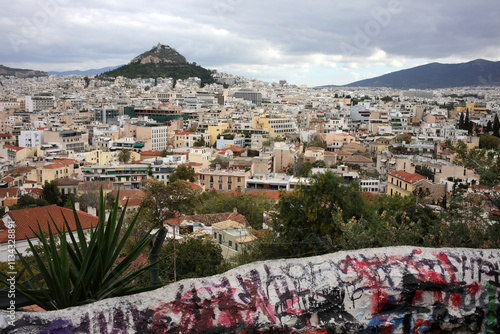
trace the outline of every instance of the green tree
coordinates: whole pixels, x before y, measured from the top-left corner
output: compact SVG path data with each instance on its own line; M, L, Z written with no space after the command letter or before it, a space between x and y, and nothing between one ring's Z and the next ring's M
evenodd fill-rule
M168 239L163 246L161 253L162 260L159 264L161 277L166 282L174 282L174 241L176 244L176 269L175 271L177 280L192 278L211 276L222 272L223 257L220 245L211 241L210 236L206 237L200 237L188 236L179 242L172 239Z
M224 157L218 156L215 159L214 158L210 164L210 167L214 168L218 165L223 169L228 168L229 166L229 159Z
M500 138L498 137L493 136L489 133L488 132L479 137L479 148L491 149L495 150L495 149L499 148L500 142Z
M492 131L492 127L493 125L490 119L487 123L487 124L484 131L486 133L488 133Z
M385 96L381 98L382 101L386 103L391 102L393 101L392 97L388 96Z
M83 190L79 196L77 196L77 201L80 205L80 210L85 211L87 211L89 207L96 208L98 207L99 203L99 190L94 188L88 188L84 190Z
M62 204L61 193L58 187L58 183L56 179L51 181L45 181L45 182L42 188L43 188L42 196L44 200L48 202L50 204L54 204L58 205Z
M293 193L281 195L277 208L278 213L276 230L286 241L285 250L296 256L302 256L325 253L338 249L338 242L341 235L340 225L351 218L360 219L365 212L359 184L354 182L344 187L342 178L335 176L330 170L323 174L314 175L309 186L298 186Z
M468 149L466 144L460 140L457 146L453 146L448 142L448 146L456 155L455 163L469 169L473 170L480 177L479 184L485 186L491 190L484 193L484 194L496 207L500 207L500 197L495 191L491 191L493 187L500 184L500 149L492 150L488 150L484 148L480 149L475 148L471 149Z
M118 157L119 161L123 163L125 163L129 162L130 158L131 158L131 154L129 150L123 149L119 152Z
M498 115L495 115L495 116L492 129L493 131L493 135L497 137L500 137L500 122L498 118Z
M201 136L193 143L193 146L198 147L205 147L206 145L205 139L204 139L203 135L199 135Z
M154 263L159 260L159 254L167 234L164 222L169 219L177 217L183 214L192 214L197 206L199 197L199 191L195 190L188 182L181 180L177 180L166 185L162 182L155 179L150 179L145 181L144 190L146 194L142 202L142 206L149 209L145 212L151 219L152 226L159 227L159 231L152 248L150 256L150 262ZM155 285L160 283L159 269L159 265L155 264L151 270L151 284Z
M460 129L464 129L465 119L464 114L465 113L461 112L459 120L458 127Z
M169 182L174 182L178 180L181 180L193 182L195 181L194 176L194 169L189 166L185 165L179 165L172 174L169 179Z
M424 165L416 165L415 168L415 173L419 174L426 177L430 180L434 182L435 173L428 167Z
M10 210L15 210L28 208L32 208L36 207L49 205L49 203L45 200L41 198L40 199L36 199L33 197L29 195L23 195L19 197L17 204L10 206Z
M216 191L210 191L202 194L200 198L200 203L197 208L197 212L201 214L222 213L231 212L235 209L246 218L250 225L255 229L260 229L262 226L264 214L266 212L274 211L274 201L264 196L256 195L246 195L241 193L233 194L219 193Z

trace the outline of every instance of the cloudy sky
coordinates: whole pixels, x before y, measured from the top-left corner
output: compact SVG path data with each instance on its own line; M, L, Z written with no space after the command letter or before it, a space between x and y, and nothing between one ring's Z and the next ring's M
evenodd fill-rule
M286 79L289 83L310 85L343 84L430 62L463 62L479 58L500 61L500 2L496 0L423 0L419 1L401 0L300 1L294 0L169 0L17 0L0 3L0 64L12 67L59 71L96 68L125 64L137 55L152 48L159 42L175 48L190 61L211 69L270 82Z

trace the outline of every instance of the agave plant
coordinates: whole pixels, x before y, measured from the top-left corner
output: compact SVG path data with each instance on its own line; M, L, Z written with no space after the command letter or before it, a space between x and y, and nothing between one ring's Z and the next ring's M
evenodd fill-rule
M90 234L84 233L76 211L73 204L73 212L76 225L77 238L70 232L66 237L66 231L71 231L65 217L63 229L58 228L53 219L51 223L47 222L49 229L48 237L44 235L38 223L38 231L34 231L42 247L37 247L28 240L30 249L33 255L32 264L18 252L19 257L30 277L24 284L16 283L16 291L29 300L46 310L60 309L84 304L107 298L128 295L150 290L159 286L152 286L136 289L131 284L140 274L149 269L150 265L135 270L130 267L155 237L150 230L125 257L117 261L122 255L122 251L141 211L139 210L128 227L121 234L126 210L126 205L119 216L118 212L119 194L116 198L107 220L105 218L106 203L101 189L100 196L97 226L91 227ZM6 277L2 273L2 282ZM55 228L54 235L51 225ZM41 274L35 275L36 271Z

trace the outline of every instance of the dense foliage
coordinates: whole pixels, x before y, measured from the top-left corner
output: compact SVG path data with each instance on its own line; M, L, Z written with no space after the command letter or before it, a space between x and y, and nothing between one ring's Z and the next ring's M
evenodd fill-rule
M201 79L201 85L210 84L215 82L212 76L211 71L193 63L180 64L158 63L159 64L151 63L146 64L128 64L104 73L99 76L100 79L105 79L109 77L116 77L121 76L132 79L137 78L151 78L165 77L173 78L175 82L180 79L187 79L191 77L197 77Z

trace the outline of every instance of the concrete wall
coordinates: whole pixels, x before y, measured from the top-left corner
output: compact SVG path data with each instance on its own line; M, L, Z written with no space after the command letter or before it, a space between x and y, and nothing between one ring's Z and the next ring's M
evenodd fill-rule
M233 333L241 332L260 333L420 333L428 332L465 333L498 333L500 313L499 250L445 249L423 249L408 247L398 247L341 252L318 257L253 263L210 278L185 280L148 293L106 300L85 306L58 311L39 313L17 313L14 326L7 327L8 313L0 314L0 329L5 328L2 333Z

